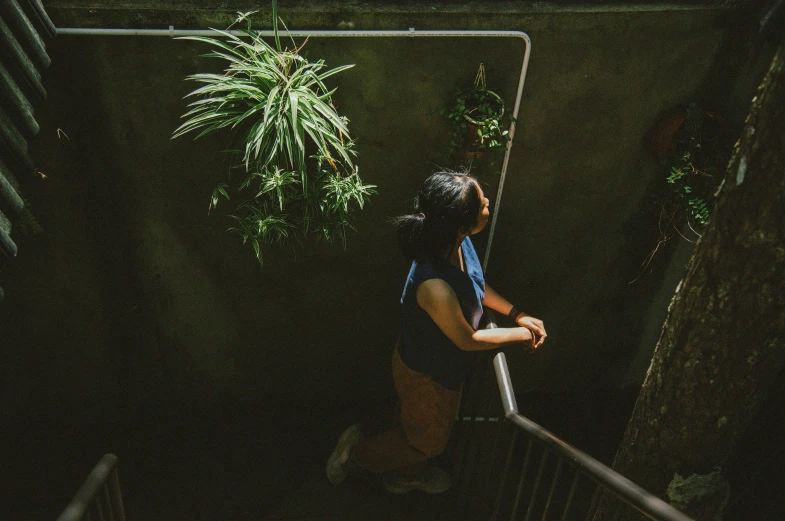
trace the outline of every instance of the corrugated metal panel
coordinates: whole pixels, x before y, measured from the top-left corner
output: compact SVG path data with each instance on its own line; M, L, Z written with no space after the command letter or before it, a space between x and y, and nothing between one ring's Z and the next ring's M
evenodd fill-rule
M19 193L17 178L32 174L35 166L28 153L28 141L38 134L39 126L34 117L34 101L46 98L47 93L42 84L40 69L48 67L52 61L46 51L45 39L56 37L57 30L45 11L40 0L0 0L0 258L17 256L18 248L12 237L14 224L25 210L25 204ZM0 303L6 295L0 287Z

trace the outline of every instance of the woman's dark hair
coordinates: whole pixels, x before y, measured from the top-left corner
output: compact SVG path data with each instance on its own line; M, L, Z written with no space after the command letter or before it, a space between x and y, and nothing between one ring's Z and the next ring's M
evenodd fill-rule
M463 172L438 172L429 176L424 182L415 199L415 213L398 217L394 220L403 253L409 260L432 260L443 259L451 254L458 236L464 233L468 234L475 227L482 204L477 187L478 183L475 178Z

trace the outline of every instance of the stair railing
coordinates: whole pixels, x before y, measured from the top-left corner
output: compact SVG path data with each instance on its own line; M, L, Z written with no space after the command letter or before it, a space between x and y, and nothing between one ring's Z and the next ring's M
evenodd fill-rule
M106 454L93 469L75 495L56 521L125 521L125 515L117 468L117 457L113 454Z
M694 521L688 516L595 459L563 441L536 423L520 414L504 353L500 352L493 357L492 370L489 356L482 356L464 386L458 417L458 433L455 449L455 479L458 492L456 519L510 520L541 521L593 520L601 503L603 521L636 518L660 521ZM501 411L494 390L493 371L501 398ZM490 314L487 327L496 328L494 321ZM505 459L498 459L506 442Z

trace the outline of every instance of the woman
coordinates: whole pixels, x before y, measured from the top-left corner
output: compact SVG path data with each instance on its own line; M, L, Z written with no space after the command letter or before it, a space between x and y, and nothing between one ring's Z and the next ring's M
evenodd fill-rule
M450 488L450 475L438 468L426 466L428 459L439 455L445 448L451 432L462 384L472 366L475 352L498 348L508 343L523 342L539 348L547 336L542 321L524 314L485 283L481 265L469 236L483 231L489 218L489 202L475 178L463 173L441 172L427 177L415 201L415 214L399 217L396 222L403 253L413 262L403 291L400 336L393 355L393 376L401 407L401 426L364 440L358 423L344 430L327 464L327 476L331 483L338 484L353 470L363 469L376 473L384 473L384 487L392 493L403 493L416 489L438 494ZM489 329L478 329L484 305L512 318L518 327Z

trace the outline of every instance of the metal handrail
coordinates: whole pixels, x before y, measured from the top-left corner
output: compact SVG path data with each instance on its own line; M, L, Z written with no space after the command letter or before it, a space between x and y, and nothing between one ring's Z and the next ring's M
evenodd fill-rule
M694 521L694 520L623 476L590 456L564 442L542 427L519 413L504 352L499 352L494 358L493 363L506 417L523 432L543 445L549 451L574 466L577 470L604 487L646 516L657 521ZM496 327L491 320L490 327Z
M398 37L403 38L424 37L429 38L450 37L515 38L522 39L526 44L519 74L516 95L506 145L493 212L491 218L483 262L483 270L487 270L492 245L495 234L509 163L522 97L523 90L532 48L531 38L525 32L517 30L419 30L411 27L407 30L288 30L286 34L294 37L358 37L362 38L377 37ZM133 36L181 37L186 36L216 36L216 31L212 29L176 29L171 24L168 29L144 29L86 28L82 27L57 29L58 35ZM263 37L272 37L276 32L267 30L253 31ZM244 31L228 30L223 32L235 36L245 36Z
M117 457L113 454L106 454L93 469L68 505L57 519L57 521L80 521L93 519L91 512L95 513L100 521L125 521L125 516L117 469Z

